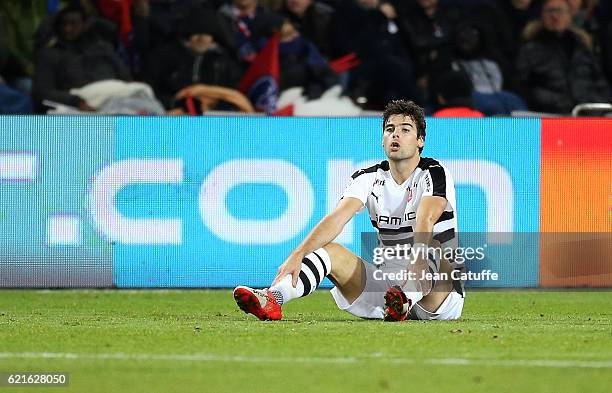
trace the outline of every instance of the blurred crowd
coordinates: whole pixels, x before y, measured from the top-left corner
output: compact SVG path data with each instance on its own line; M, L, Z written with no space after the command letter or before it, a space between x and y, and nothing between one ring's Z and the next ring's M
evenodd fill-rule
M436 116L475 116L508 115L515 111L531 111L566 115L579 103L610 103L612 95L612 1L599 0L76 0L50 11L35 31L33 73L29 75L10 52L0 20L0 113L41 113L62 108L76 112L159 114L201 113L211 109L250 112L258 108L240 82L274 35L278 38L278 92L298 87L305 100L318 100L335 85L356 107L379 111L389 99L405 98L414 100Z

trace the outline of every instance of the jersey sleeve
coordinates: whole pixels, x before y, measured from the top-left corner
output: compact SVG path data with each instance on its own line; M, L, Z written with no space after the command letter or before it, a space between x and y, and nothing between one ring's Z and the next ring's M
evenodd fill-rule
M358 199L365 205L368 197L372 190L373 184L373 180L374 176L371 174L363 174L361 175L352 177L343 194L342 198L350 197Z
M438 196L447 199L447 180L446 182L447 175L444 168L440 165L436 165L428 168L425 172L421 179L423 190L423 196Z

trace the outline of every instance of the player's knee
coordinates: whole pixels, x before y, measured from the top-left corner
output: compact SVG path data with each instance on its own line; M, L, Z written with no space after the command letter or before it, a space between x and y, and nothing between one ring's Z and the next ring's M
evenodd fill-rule
M340 288L347 299L353 299L361 293L365 284L365 276L364 267L361 259L348 249L337 243L330 243L323 247L330 256L332 267L330 274L328 276L335 286Z
M323 247L327 252L330 258L332 267L331 271L333 276L349 276L353 274L355 270L361 266L361 262L360 258L347 248L337 243L332 242Z
M332 242L323 247L327 252L332 262L332 265L337 264L342 264L348 260L353 253L345 247L338 243Z

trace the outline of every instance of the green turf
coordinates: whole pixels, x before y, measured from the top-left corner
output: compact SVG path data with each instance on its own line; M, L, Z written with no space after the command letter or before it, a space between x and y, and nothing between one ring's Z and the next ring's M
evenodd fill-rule
M612 292L473 292L468 294L463 318L458 321L388 323L359 320L337 309L328 292L321 291L287 305L284 311L286 319L280 322L260 322L238 310L229 291L20 291L0 291L0 371L68 371L71 379L69 388L0 388L0 391L149 392L365 392L386 391L419 392L610 392L612 388ZM70 359L40 358L42 352L57 354L75 353L80 356ZM30 358L14 355L33 352Z

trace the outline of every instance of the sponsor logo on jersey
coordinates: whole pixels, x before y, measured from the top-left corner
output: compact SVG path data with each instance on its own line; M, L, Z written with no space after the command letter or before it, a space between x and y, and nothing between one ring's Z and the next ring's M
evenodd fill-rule
M416 219L416 213L414 212L408 212L403 215L403 217L399 217L383 215L378 215L377 217L377 221L380 225L381 224L400 225L402 222L409 221Z

